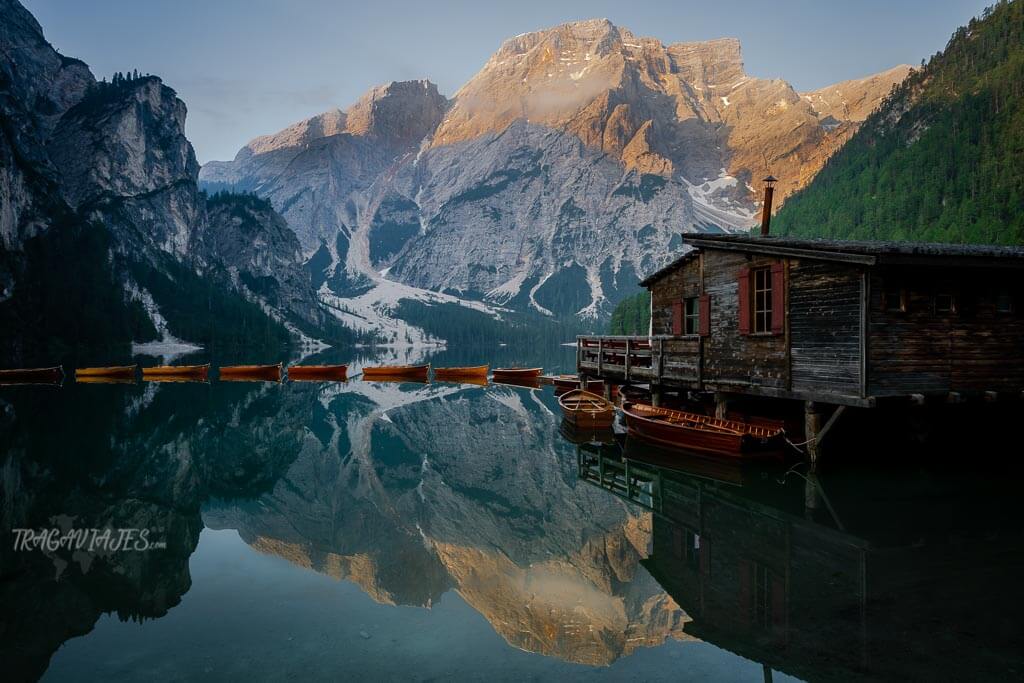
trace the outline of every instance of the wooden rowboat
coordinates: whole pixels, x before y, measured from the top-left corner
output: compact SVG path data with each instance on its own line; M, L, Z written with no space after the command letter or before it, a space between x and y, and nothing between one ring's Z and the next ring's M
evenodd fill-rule
M161 381L174 382L197 381L207 381L210 364L201 365L144 367L142 371L143 381Z
M76 369L75 374L76 380L92 378L111 379L128 380L135 381L137 374L137 365L121 366L100 367L80 368Z
M46 368L12 369L6 369L0 370L0 385L43 384L59 384L63 379L64 375L62 366L57 366Z
M492 382L497 385L523 387L531 389L539 389L541 385L540 377L527 377L523 378L511 377L502 377L496 375L492 377Z
M93 376L85 376L77 377L76 375L75 384L136 384L137 380L135 377L115 377Z
M553 385L558 389L570 390L579 388L580 382L578 375L566 374L561 374L552 378Z
M222 381L263 381L280 382L283 364L279 363L272 365L254 365L224 366L219 368L219 379Z
M486 379L489 368L488 364L479 366L461 367L452 367L434 368L434 378L437 380L450 381L462 381L468 379Z
M364 378L383 378L387 379L402 378L406 378L414 380L419 379L426 380L429 374L430 364L425 365L380 366L363 367L363 374Z
M423 376L397 375L385 375L376 375L364 378L367 382L380 383L425 384L431 383L429 377Z
M493 371L493 376L496 380L499 379L503 380L516 379L520 380L525 379L539 379L542 372L542 368L525 368L514 367L510 368L495 368Z
M289 381L347 381L347 365L340 364L338 365L293 365L288 368L288 377Z
M622 408L630 434L649 442L668 447L738 457L777 455L782 452L784 430L647 405L626 401Z
M611 402L598 395L577 388L566 393L559 398L559 404L562 410L565 420L581 428L610 428L614 420L615 408Z

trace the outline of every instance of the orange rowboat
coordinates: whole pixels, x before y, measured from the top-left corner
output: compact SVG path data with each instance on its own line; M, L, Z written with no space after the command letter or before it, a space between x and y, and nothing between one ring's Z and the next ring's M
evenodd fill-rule
M449 381L463 381L469 379L482 379L486 380L489 368L488 364L483 366L459 367L434 368L434 377L436 380Z
M263 381L280 382L283 364L279 363L272 365L254 365L226 366L219 368L219 379L222 381Z
M559 404L562 410L565 420L581 428L610 428L614 420L615 408L611 402L596 394L576 389L563 394L559 399Z
M381 366L363 368L363 376L367 379L384 379L393 381L397 378L403 378L413 380L421 380L425 381L428 377L430 369L430 364L425 365Z
M511 368L495 368L493 371L493 377L497 380L505 380L514 379L518 380L539 378L542 372L542 368L522 368L515 367Z
M161 381L174 382L197 381L207 381L210 364L204 365L178 366L166 366L144 367L142 370L143 381Z
M784 433L782 429L765 427L741 422L641 404L626 402L622 408L630 434L654 444L674 448L738 457L777 455L782 452Z
M14 369L8 369L0 370L0 385L46 384L59 384L62 380L64 376L62 365L48 368Z
M340 365L309 365L305 366L297 365L293 365L288 368L288 377L289 381L347 381L347 365L342 364Z
M76 381L89 378L110 379L126 380L135 381L137 373L137 365L130 366L118 366L102 367L80 368L76 369L75 373Z

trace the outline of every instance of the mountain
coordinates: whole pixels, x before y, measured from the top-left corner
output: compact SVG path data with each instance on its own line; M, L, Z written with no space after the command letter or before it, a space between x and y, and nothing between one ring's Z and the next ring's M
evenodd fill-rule
M256 500L229 501L205 507L202 519L208 527L237 529L242 539L260 551L331 576L352 581L377 602L430 607L452 588L486 619L500 636L516 648L595 666L607 666L622 657L671 639L690 639L683 629L690 619L639 564L650 553L651 513L634 509L579 481L571 447L557 435L557 417L543 399L503 387L482 389L438 384L416 388L357 383L323 388L311 410L318 422L279 482ZM436 424L451 426L438 432Z
M787 234L867 239L1024 244L1024 92L1024 3L1017 0L998 3L954 33L945 49L903 82L805 189L791 198L777 215L772 229Z
M197 184L199 165L184 132L186 106L158 77L117 74L111 82L97 81L83 62L60 55L47 42L38 23L17 1L0 0L0 154L0 330L0 341L16 354L45 342L69 345L141 342L240 343L287 343L307 336L340 340L353 338L318 301L293 234L270 206L263 206L242 223L226 219L224 198L210 210ZM242 239L252 246L289 244L293 248L267 255L256 249L233 249Z
M802 95L783 80L757 79L745 73L738 41L731 39L669 45L634 35L604 19L572 23L512 38L447 102L429 82L394 83L371 92L349 110L328 112L247 144L231 162L209 162L199 174L204 187L249 190L269 199L299 236L305 254L321 273L321 298L343 311L352 297L362 297L358 313L365 313L368 299L385 300L384 317L396 315L394 285L406 286L398 300L429 290L484 304L483 313L501 317L501 308L589 326L604 318L619 299L636 291L638 277L660 266L678 248L680 231L744 229L755 219L759 179L767 164L781 180L776 196L781 199L808 181L909 68L903 67Z

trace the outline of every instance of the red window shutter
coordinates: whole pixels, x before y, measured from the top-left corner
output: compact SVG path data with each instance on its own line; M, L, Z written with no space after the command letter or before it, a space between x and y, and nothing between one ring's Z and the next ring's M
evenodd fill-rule
M744 267L739 270L738 287L738 316L739 330L740 334L750 334L751 322L750 270L749 268Z
M785 285L784 264L780 262L772 265L771 271L772 281L772 313L771 330L773 334L780 334L784 332L785 318Z
M710 295L705 293L700 296L699 303L699 327L698 332L700 336L708 336L710 333Z
M673 303L672 320L672 335L683 335L683 302L679 301Z

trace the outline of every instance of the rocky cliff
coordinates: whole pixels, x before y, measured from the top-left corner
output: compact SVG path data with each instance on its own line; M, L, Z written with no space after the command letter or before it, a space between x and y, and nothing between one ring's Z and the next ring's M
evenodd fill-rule
M287 341L289 337L350 338L318 301L292 234L272 208L248 216L243 232L220 212L211 217L197 183L199 165L184 132L186 106L157 76L118 75L111 81L96 81L84 63L59 55L45 39L38 23L18 2L2 0L0 20L0 122L0 198L0 317L3 321L2 340L15 354L41 340L80 344L161 340L205 343L245 336L247 341ZM281 251L269 255L232 247L240 239ZM209 291L206 305L198 308L191 296Z
M808 181L908 69L903 67L802 95L785 81L757 79L745 74L739 43L733 39L665 45L604 21L591 19L510 38L447 104L427 82L397 83L373 91L349 110L328 112L273 135L252 140L231 162L212 162L201 171L202 182L251 190L270 199L299 235L305 253L327 264L323 295L343 298L390 281L556 317L599 319L646 274L671 257L681 231L726 230L750 226L758 208L759 178L769 172L781 178L776 197L782 199ZM378 125L391 118L366 116L368 102L390 102L389 117L403 116L403 126Z

